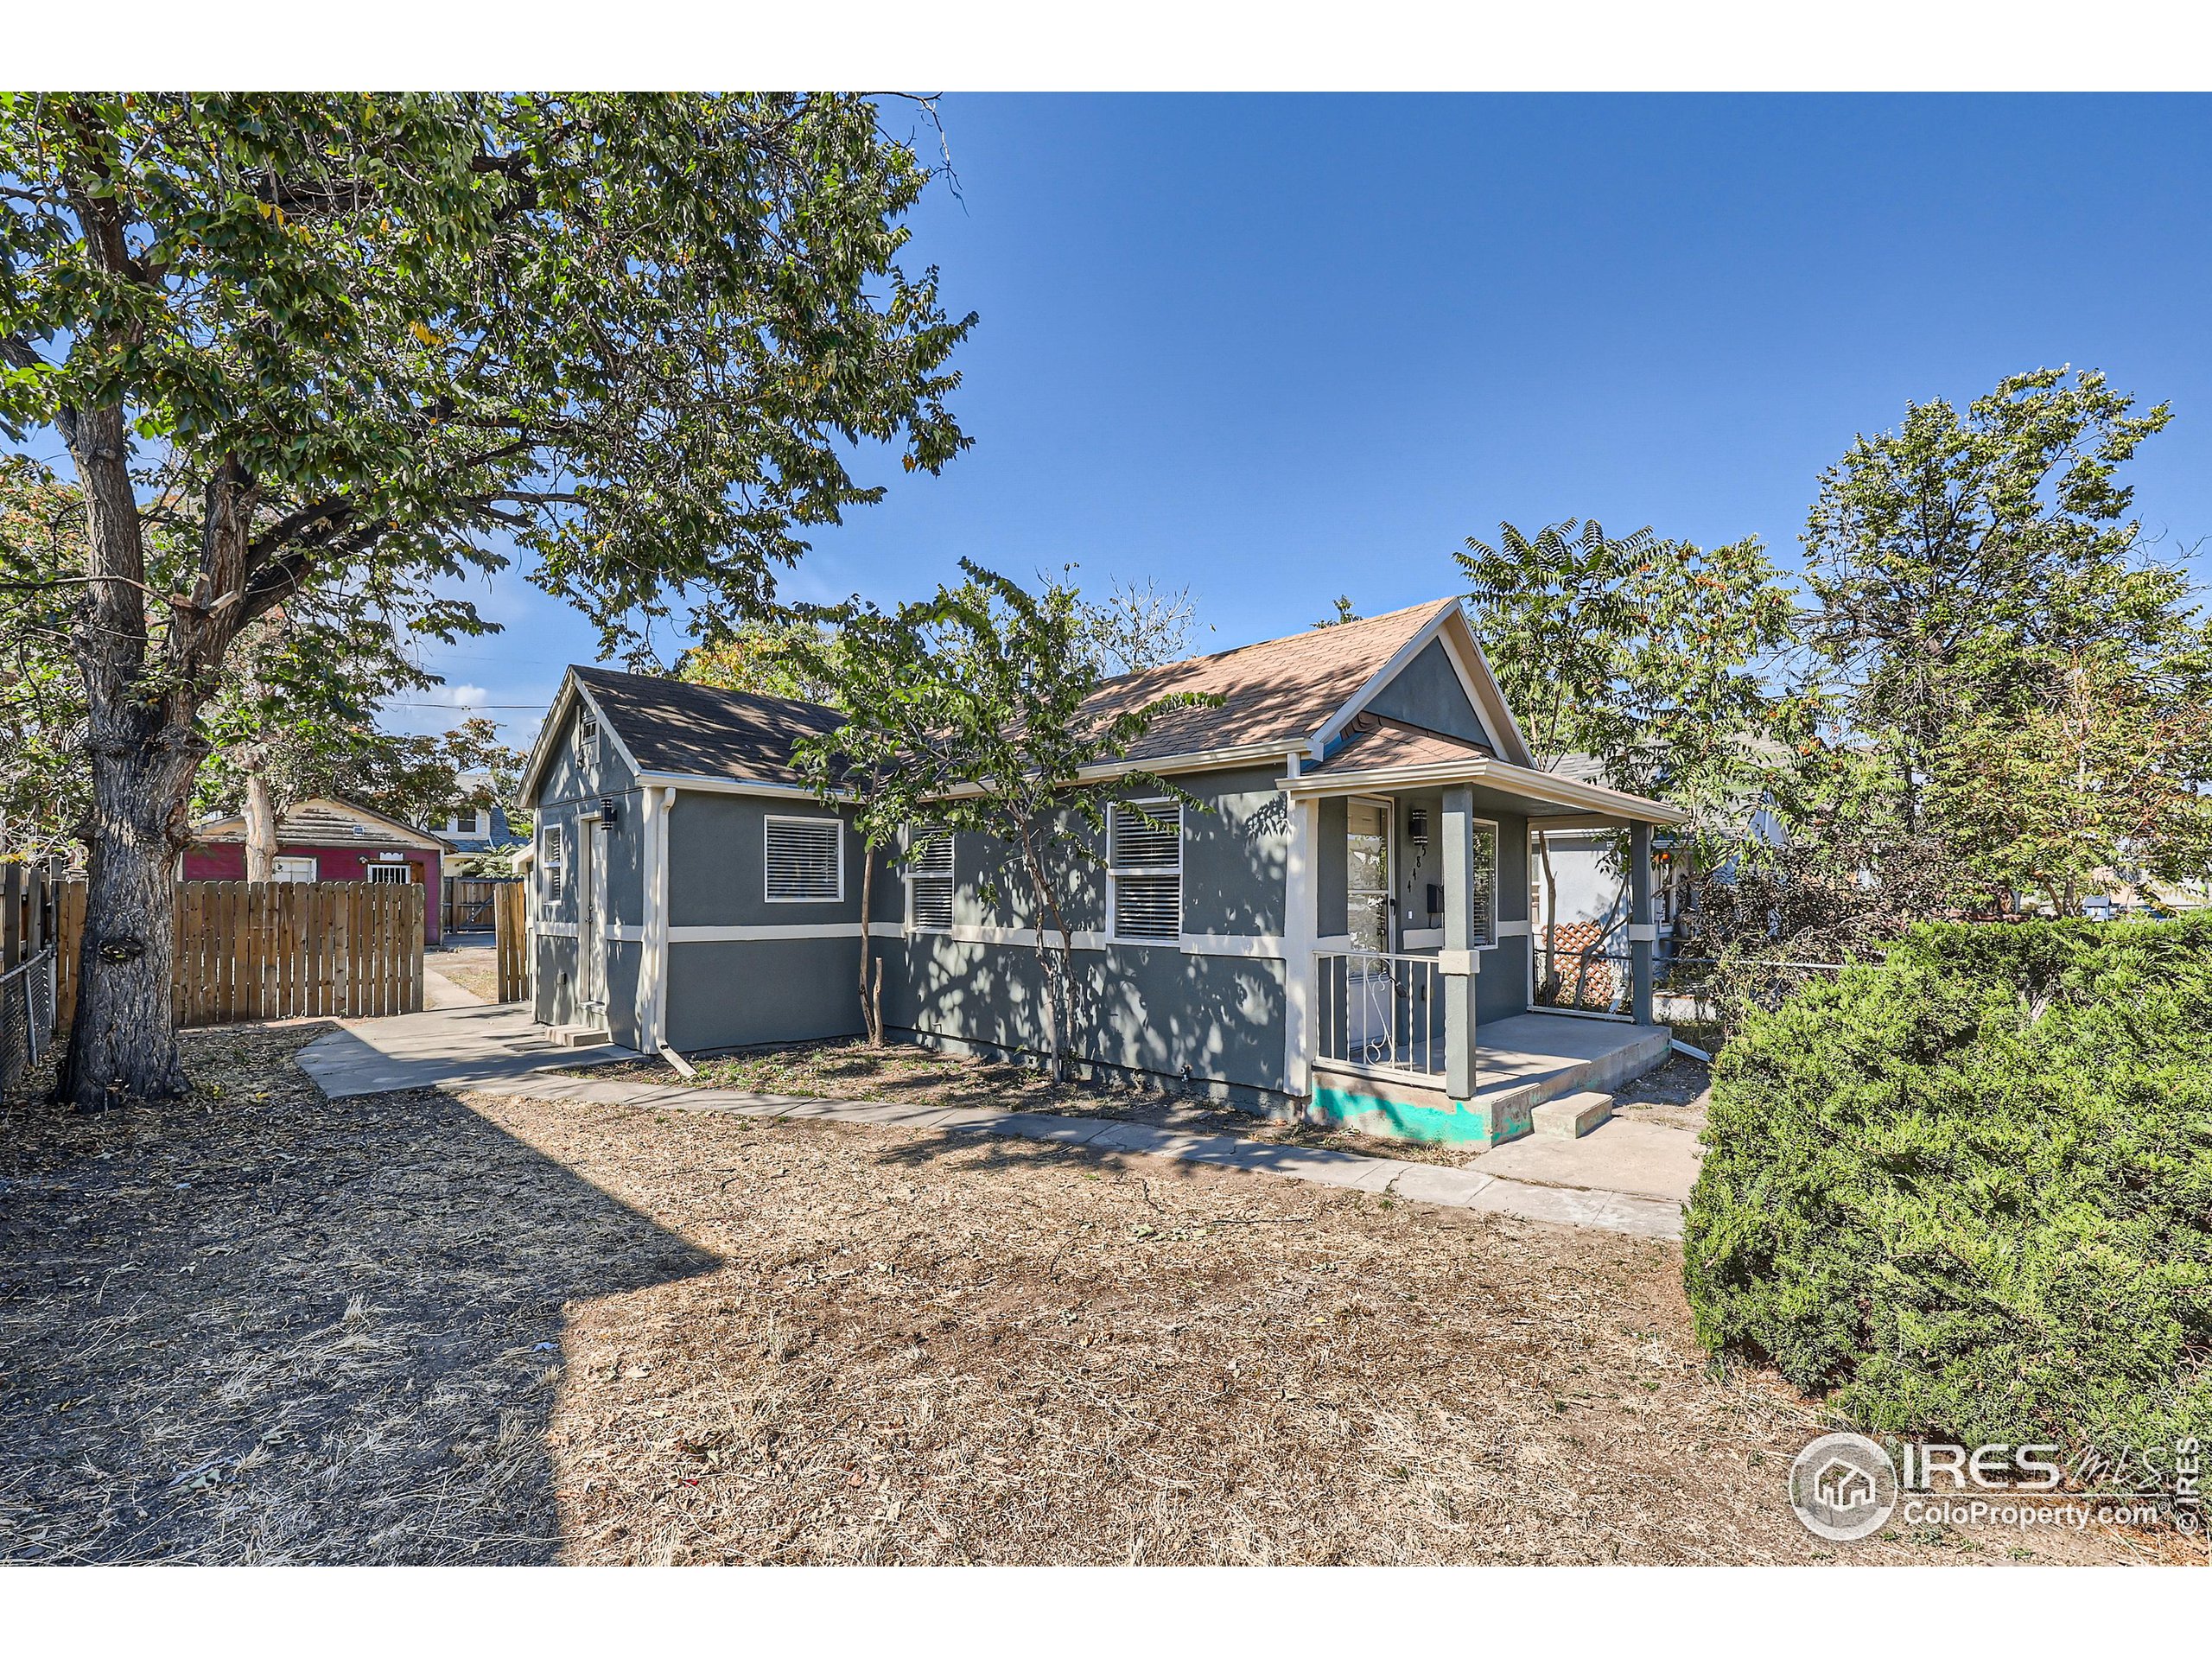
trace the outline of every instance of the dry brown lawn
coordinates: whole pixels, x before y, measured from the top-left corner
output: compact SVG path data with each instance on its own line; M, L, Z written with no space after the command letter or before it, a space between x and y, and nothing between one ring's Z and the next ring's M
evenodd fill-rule
M14 1560L1367 1562L2131 1560L2164 1549L2137 1535L1898 1535L1832 1550L1801 1530L1782 1500L1783 1470L1820 1420L1770 1378L1716 1376L1691 1339L1672 1246L1376 1199L1258 1176L928 1132L421 1093L327 1103L288 1058L316 1026L194 1035L194 1073L223 1089L182 1111L74 1121L19 1102L9 1111L0 1282L0 1554Z
M425 952L425 965L487 1001L498 1001L496 952L493 947L471 944L434 949Z

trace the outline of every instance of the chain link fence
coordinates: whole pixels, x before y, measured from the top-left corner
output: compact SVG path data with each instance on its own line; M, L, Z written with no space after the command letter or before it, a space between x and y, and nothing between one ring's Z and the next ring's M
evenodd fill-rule
M50 947L0 976L0 1096L13 1091L41 1061L52 1040L56 1020L55 992L55 953Z

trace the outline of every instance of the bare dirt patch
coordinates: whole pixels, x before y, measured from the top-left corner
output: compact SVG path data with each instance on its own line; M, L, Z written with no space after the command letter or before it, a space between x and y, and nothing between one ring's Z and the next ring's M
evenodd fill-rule
M2018 1539L1934 1530L1833 1552L1800 1528L1782 1497L1787 1462L1825 1424L1771 1379L1715 1376L1690 1335L1675 1248L1614 1234L1571 1231L1224 1172L927 1131L480 1098L489 1119L720 1259L717 1269L574 1309L550 1433L569 1560L765 1561L1676 1561L2005 1560ZM2026 1541L2036 1559L2128 1559L2133 1547L2117 1537Z
M1614 1095L1616 1116L1700 1134L1704 1129L1711 1084L1710 1066L1705 1062L1678 1053L1661 1066L1626 1085Z
M0 1559L36 1561L509 1561L554 1560L561 1535L545 1444L566 1302L700 1269L708 1258L444 1096L429 1091L328 1103L289 1058L327 1022L187 1033L188 1063L202 1091L188 1107L83 1120L19 1096L0 1122Z
M288 1058L316 1026L196 1034L194 1068L223 1089L186 1110L92 1122L11 1109L0 1268L0 1426L13 1458L0 1482L0 1555L31 1560L1611 1561L2129 1560L2159 1548L2133 1535L1902 1535L1831 1550L1800 1529L1783 1502L1783 1470L1821 1421L1770 1378L1715 1376L1690 1336L1673 1246L1390 1201L1230 1172L926 1131L421 1092L326 1103Z
M1233 1134L1275 1144L1326 1148L1398 1160L1464 1165L1480 1154L1478 1149L1399 1141L1236 1109L1204 1097L1099 1080L1056 1084L1036 1067L950 1054L894 1041L876 1049L856 1039L758 1047L721 1055L688 1057L699 1075L688 1080L656 1058L575 1067L576 1075L766 1094L992 1109L1138 1122L1203 1134Z

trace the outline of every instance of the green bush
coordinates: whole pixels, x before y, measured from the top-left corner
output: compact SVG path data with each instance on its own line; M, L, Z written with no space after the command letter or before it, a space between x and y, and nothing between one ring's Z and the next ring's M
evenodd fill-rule
M1880 964L1852 969L1751 1020L1716 1062L1705 1163L1685 1220L1686 1283L1699 1335L1709 1348L1771 1366L1869 1432L2109 1449L2212 1436L2212 916L2169 923L1925 926L1910 932Z

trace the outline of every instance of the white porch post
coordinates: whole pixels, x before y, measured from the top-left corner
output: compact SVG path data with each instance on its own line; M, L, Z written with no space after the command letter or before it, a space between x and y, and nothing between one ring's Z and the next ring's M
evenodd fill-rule
M1465 785L1446 788L1442 797L1440 831L1444 896L1444 945L1438 957L1445 1010L1446 1093L1453 1101L1472 1100L1477 1091L1477 994L1474 896L1475 828L1471 790Z
M1312 1015L1318 899L1317 865L1319 804L1311 798L1293 798L1288 802L1289 833L1286 858L1283 985L1285 1001L1285 1090L1296 1097L1311 1093Z
M1632 1014L1637 1026L1654 1024L1654 958L1656 934L1654 924L1650 855L1650 825L1637 820L1629 825L1629 853L1630 922L1628 932L1630 945Z

